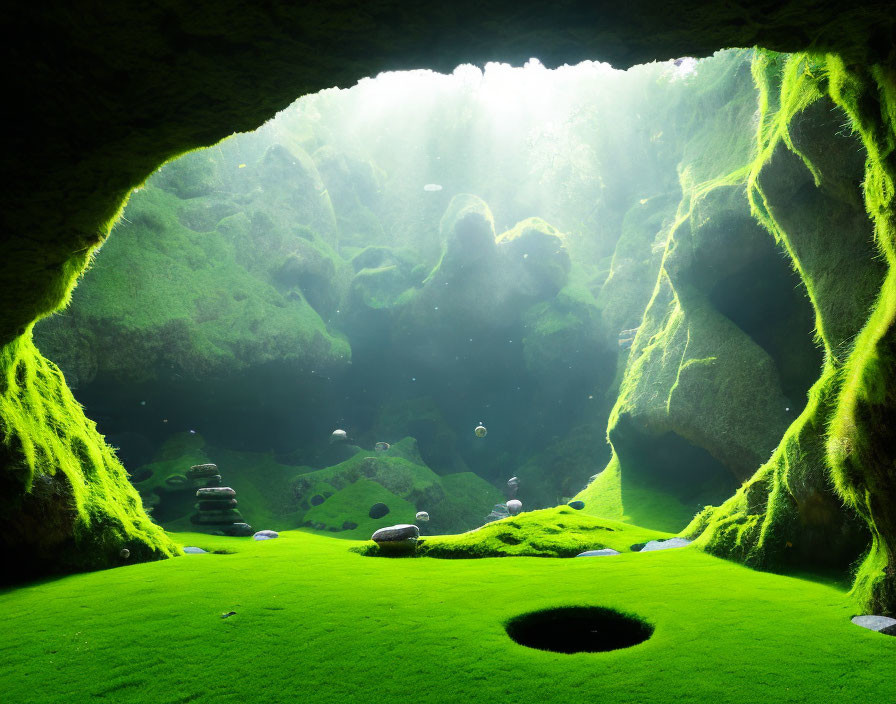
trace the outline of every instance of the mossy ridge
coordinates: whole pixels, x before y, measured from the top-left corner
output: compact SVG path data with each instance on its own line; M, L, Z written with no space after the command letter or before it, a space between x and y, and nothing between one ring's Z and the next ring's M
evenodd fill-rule
M30 329L26 335L4 346L0 352L0 368L5 370L0 382L0 458L4 467L2 501L2 538L7 559L18 565L15 577L19 579L33 574L103 568L122 564L125 559L137 561L174 556L176 547L144 513L139 496L129 482L125 470L72 395L58 367L41 356L31 340ZM131 552L127 559L119 554L125 547Z
M669 533L641 528L628 523L597 518L565 506L528 512L489 523L477 529L458 535L423 537L416 550L417 556L455 559L520 556L543 557L573 557L584 551L608 548L621 552L629 552L631 545L671 537ZM370 555L379 554L375 544L369 544L357 550L363 554Z

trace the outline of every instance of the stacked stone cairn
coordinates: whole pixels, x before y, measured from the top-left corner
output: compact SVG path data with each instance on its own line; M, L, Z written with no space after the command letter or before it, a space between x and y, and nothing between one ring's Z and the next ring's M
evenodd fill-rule
M249 536L253 534L253 528L245 522L237 507L236 493L231 487L221 486L221 477L215 464L204 464L191 467L186 476L196 489L197 502L195 506L196 512L190 519L193 524L209 529L213 529L215 533L233 536Z

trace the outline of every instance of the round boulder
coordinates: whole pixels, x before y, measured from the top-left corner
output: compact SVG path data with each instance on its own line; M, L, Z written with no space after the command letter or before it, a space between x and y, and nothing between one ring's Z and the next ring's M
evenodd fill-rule
M262 530L254 533L253 538L254 540L259 541L274 539L279 537L279 535L276 531L268 530Z
M522 502L516 499L510 499L506 504L507 509L510 515L513 516L519 514L522 508Z
M381 552L386 555L406 555L413 554L416 549L416 544L419 537L419 529L416 525L408 524L399 524L392 526L381 528L374 533L371 538L379 547Z
M567 505L572 508L576 510L581 510L585 507L585 503L580 500L576 500L568 503Z
M424 511L420 511L416 513L415 520L419 522L428 522L430 519L428 512Z

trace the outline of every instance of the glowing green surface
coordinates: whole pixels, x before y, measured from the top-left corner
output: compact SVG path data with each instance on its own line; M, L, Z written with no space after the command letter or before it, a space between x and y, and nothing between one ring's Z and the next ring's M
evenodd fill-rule
M176 533L179 542L238 552L228 555L197 555L58 579L0 594L3 619L0 687L7 702L237 702L491 702L505 701L576 702L825 702L886 701L893 693L892 671L896 640L854 626L845 594L829 586L754 571L689 548L602 558L554 559L518 558L462 560L368 558L349 552L347 541L290 531L267 542ZM605 653L565 655L519 647L505 633L503 623L517 614L560 605L601 605L636 614L656 626L652 639L633 648Z

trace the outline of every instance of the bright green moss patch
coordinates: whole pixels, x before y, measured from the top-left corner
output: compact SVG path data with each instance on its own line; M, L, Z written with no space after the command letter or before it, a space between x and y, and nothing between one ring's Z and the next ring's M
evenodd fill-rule
M289 531L265 542L184 534L173 535L180 543L236 551L232 554L187 555L178 559L71 577L0 594L2 668L0 682L6 701L51 704L102 698L122 704L213 701L219 704L298 699L308 703L452 701L482 704L529 697L532 692L545 704L565 704L586 699L611 704L721 703L764 702L854 704L857 700L883 702L892 694L892 663L896 655L896 640L857 627L848 622L853 613L842 592L826 585L754 571L691 549L579 559L392 560L363 558L348 551L346 542ZM509 639L504 624L523 613L566 606L595 606L637 615L654 627L653 637L639 646L607 653L565 655L526 648Z
M627 552L633 544L670 536L666 533L645 529L621 522L595 518L566 506L527 512L487 524L478 529L457 535L425 537L417 550L417 555L442 558L475 558L521 556L552 557L572 557L584 551L611 548L620 552ZM372 545L365 554L376 554L376 548Z
M365 478L361 478L339 490L319 505L311 507L304 515L304 521L307 527L319 530L318 526L325 526L324 530L330 530L342 538L367 539L379 528L401 523L413 523L416 512L415 505L397 496L376 482ZM370 508L378 503L384 503L390 509L388 514L376 519L369 516Z

